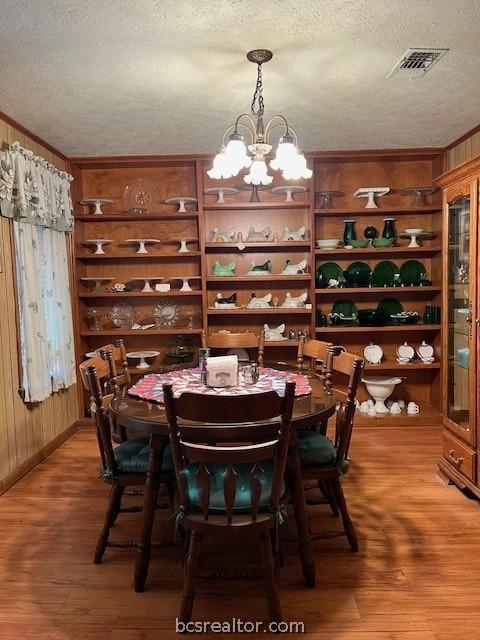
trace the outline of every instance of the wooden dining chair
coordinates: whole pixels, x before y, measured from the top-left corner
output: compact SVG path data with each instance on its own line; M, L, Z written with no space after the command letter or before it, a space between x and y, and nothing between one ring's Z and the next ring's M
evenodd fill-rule
M226 350L231 349L244 349L246 350L253 349L257 350L257 362L259 366L263 366L265 341L264 334L262 330L259 336L254 333L248 332L230 333L232 332L216 332L209 335L203 330L201 336L202 347L206 348Z
M185 567L185 575L179 619L187 623L191 618L194 599L196 574L204 536L211 534L241 541L251 537L258 542L264 572L269 613L272 620L281 621L281 607L275 577L273 546L277 544L277 529L282 520L283 479L287 455L295 391L295 383L287 382L283 399L274 390L246 397L205 395L186 393L174 399L172 385L164 385L165 406L180 506L177 512L177 520L188 535L188 549ZM193 421L197 424L184 424L183 420Z
M130 385L131 381L125 344L123 339L117 339L114 344L109 344L99 347L97 351L101 356L109 362L111 382L116 385L121 389Z
M102 395L101 379L95 365L91 365L83 370L82 376L93 399L95 406L94 415L101 462L101 471L103 479L111 485L111 491L103 526L98 539L94 556L95 565L100 563L107 546L122 547L131 547L136 545L133 541L121 542L109 542L110 530L117 518L119 513L128 512L142 512L142 507L138 506L122 508L121 503L126 488L130 486L143 486L145 483L150 449L148 440L143 437L127 440L115 448L112 441L113 419L110 409L113 394ZM173 504L173 489L174 479L171 455L169 449L164 452L162 466L163 472L160 480L166 484Z
M301 467L302 477L306 480L315 480L320 490L329 503L334 515L341 514L343 520L344 530L338 533L334 532L322 533L317 537L335 537L339 535L346 535L353 550L358 552L358 543L353 524L349 516L340 480L348 465L348 453L354 422L356 394L363 370L364 362L358 356L342 351L341 347L331 345L328 350L333 356L333 375L342 374L348 378L346 392L338 391L345 395L345 400L339 404L336 414L336 425L334 442L318 431L304 431L298 433L298 451Z
M319 378L323 383L327 389L331 389L332 383L332 369L333 361L336 352L329 351L329 347L333 345L330 343L313 339L307 340L303 336L299 342L297 354L297 363L300 368L305 369L311 374Z

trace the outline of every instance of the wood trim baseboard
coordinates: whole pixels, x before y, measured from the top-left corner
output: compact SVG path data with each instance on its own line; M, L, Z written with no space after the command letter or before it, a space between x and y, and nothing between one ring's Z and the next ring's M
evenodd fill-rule
M8 124L36 142L64 161L68 162L68 158L64 154L34 133L9 116L5 112L0 111L0 119L2 119Z
M93 423L88 419L85 418L77 420L64 431L57 436L50 442L28 459L23 462L18 468L0 481L0 496L11 487L36 466L44 460L55 450L69 438L78 430L85 427L91 427Z

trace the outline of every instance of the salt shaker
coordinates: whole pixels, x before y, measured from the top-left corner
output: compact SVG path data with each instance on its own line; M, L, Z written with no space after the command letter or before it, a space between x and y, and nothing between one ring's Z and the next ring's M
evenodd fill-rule
M200 375L201 383L205 385L207 384L207 359L210 355L210 348L199 348L199 361Z

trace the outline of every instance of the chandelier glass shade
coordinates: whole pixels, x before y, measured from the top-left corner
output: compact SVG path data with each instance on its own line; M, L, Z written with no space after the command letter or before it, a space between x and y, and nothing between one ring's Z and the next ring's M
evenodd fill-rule
M224 179L236 176L244 169L250 169L244 177L245 183L253 185L270 185L274 178L269 174L266 158L273 148L270 142L272 132L280 128L284 129L278 141L275 156L268 164L273 171L281 171L285 180L309 179L313 173L307 166L305 157L299 149L297 135L288 123L286 117L280 114L274 115L265 126L263 118L264 112L262 69L262 64L272 59L273 55L269 50L253 50L247 54L247 59L257 64L257 82L251 105L251 114L244 113L238 116L234 124L227 128L223 135L221 148L214 159L212 168L207 172L211 179ZM248 136L248 147L245 141L245 136Z

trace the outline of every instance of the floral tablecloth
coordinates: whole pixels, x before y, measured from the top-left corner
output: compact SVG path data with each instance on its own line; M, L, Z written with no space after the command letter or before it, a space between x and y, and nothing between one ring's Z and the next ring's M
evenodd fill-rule
M307 376L301 374L267 368L261 368L259 372L259 381L255 384L248 384L231 387L209 387L200 383L200 369L193 368L169 372L164 374L149 374L145 376L128 390L129 395L149 402L163 403L163 391L162 387L164 383L171 382L173 386L174 394L176 398L185 392L226 396L235 395L251 395L274 390L280 395L284 394L286 381L292 381L296 383L295 395L299 397L311 394L311 388Z

